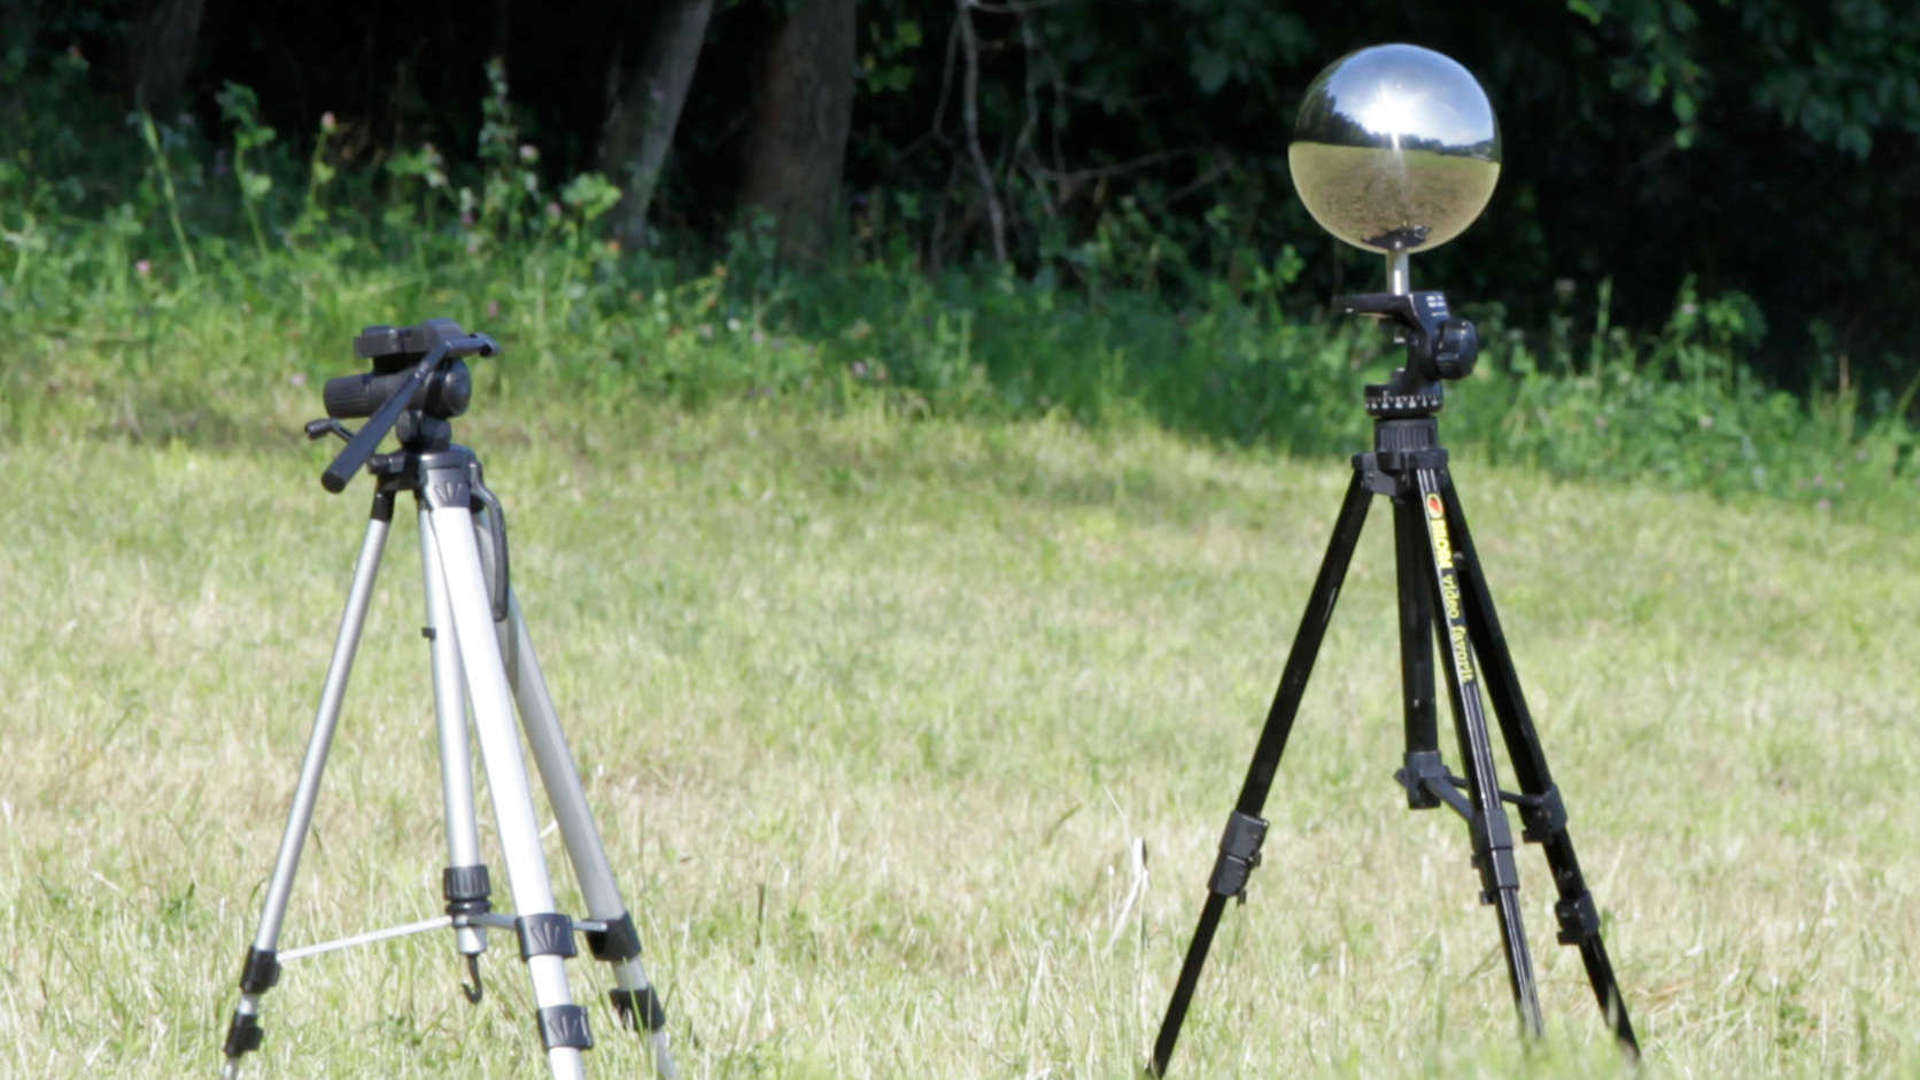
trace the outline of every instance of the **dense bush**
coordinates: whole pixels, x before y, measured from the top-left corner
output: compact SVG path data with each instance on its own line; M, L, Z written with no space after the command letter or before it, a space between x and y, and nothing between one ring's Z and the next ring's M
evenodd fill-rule
M77 59L51 81L28 83L54 118L23 130L0 168L0 438L117 436L245 443L285 439L283 420L260 403L286 399L286 382L339 374L359 325L448 314L508 341L512 357L481 372L495 389L533 380L601 412L652 399L696 407L719 398L1006 418L1059 415L1087 425L1159 424L1204 438L1313 455L1347 453L1367 442L1358 388L1393 365L1394 353L1377 330L1298 313L1318 296L1297 253L1231 246L1237 227L1225 207L1201 218L1223 253L1223 269L1160 237L1146 212L1124 204L1074 250L1071 273L971 263L929 273L910 251L877 247L806 274L781 266L765 227L736 228L722 245L624 252L595 233L616 192L591 172L554 185L515 128L503 75L496 71L475 166L463 170L430 146L390 157L379 171L340 169L328 154L331 120L300 141L267 128L249 91L228 87L221 131L150 120L88 130L56 119L81 95ZM1570 476L1592 476L1859 505L1893 491L1909 497L1920 469L1903 399L1866 410L1853 384L1797 396L1770 386L1744 360L1766 332L1755 304L1741 293L1706 294L1683 282L1664 325L1648 332L1615 324L1612 282L1563 283L1546 317L1521 321L1497 304L1469 305L1487 344L1479 374L1452 389L1446 422L1450 445ZM1844 355L1820 360L1844 373Z
M982 187L998 195L1010 259L1021 274L1081 285L1091 248L1116 231L1213 276L1295 253L1311 286L1285 298L1297 314L1328 293L1375 279L1377 266L1325 238L1302 214L1288 184L1283 149L1301 88L1332 57L1367 43L1410 40L1456 56L1486 83L1502 122L1508 166L1486 219L1466 240L1435 253L1417 272L1465 297L1497 299L1529 327L1555 314L1560 283L1613 279L1612 319L1639 332L1658 332L1689 275L1705 295L1743 291L1767 313L1771 331L1742 358L1793 392L1867 387L1866 411L1893 405L1920 370L1897 299L1920 290L1920 246L1904 223L1920 211L1920 24L1887 0L1808 5L1781 0L1506 0L1462 6L1364 2L1311 8L1252 0L1119 0L1098 4L877 0L861 4L842 204L861 254L943 269L995 251ZM339 121L325 160L374 177L394 163L432 171L421 147L433 144L442 173L483 170L487 134L517 127L548 184L592 168L612 86L647 41L657 4L603 5L281 5L268 21L237 5L125 0L83 6L0 0L0 145L15 168L21 130L51 123L65 130L65 149L42 148L27 170L93 188L104 173L67 166L107 156L97 120L70 107L90 95L112 97L114 122L138 93L131 74L162 10L202 11L177 102L153 109L163 128L218 128L228 80L256 88L266 123L288 137L248 154L305 159L324 114ZM737 198L763 54L796 0L718 0L656 210L673 230L714 246L739 222ZM1146 258L1107 266L1109 276L1187 303L1186 281ZM71 49L94 60L76 89L49 100L42 94ZM516 80L511 109L488 111L489 57L501 57Z

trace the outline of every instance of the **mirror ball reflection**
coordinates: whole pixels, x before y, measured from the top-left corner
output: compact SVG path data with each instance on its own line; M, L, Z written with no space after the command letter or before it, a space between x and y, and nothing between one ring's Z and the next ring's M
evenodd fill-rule
M1440 53L1412 45L1394 44L1361 49L1332 63L1311 82L1298 113L1289 155L1290 172L1303 204L1322 227L1345 242L1376 253L1417 252L1436 247L1461 233L1486 208L1500 172L1500 141L1496 120L1484 91L1464 67Z

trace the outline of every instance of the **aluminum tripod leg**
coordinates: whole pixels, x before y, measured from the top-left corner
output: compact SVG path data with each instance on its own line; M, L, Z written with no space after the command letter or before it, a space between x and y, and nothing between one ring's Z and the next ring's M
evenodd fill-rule
M390 493L376 495L316 712L315 719L255 935L245 961L240 981L242 997L231 1019L224 1046L223 1076L236 1076L240 1057L258 1047L262 1035L258 1022L260 998L278 979L277 943L305 840L309 833L319 785L339 717L341 703L361 637L365 616L390 528L394 499Z
M421 495L429 507L427 521L443 572L457 642L473 710L475 728L493 802L509 885L550 1067L558 1080L584 1078L581 1051L591 1045L584 1010L573 1004L563 960L574 951L571 922L557 911L511 704L511 693L487 598L488 591L478 549L464 468L431 471Z
M450 915L471 915L490 911L488 875L480 854L466 711L466 688L456 640L452 608L424 504L418 510L427 624L423 632L429 638L442 778L444 821L449 857L442 884ZM464 925L455 927L457 950L466 958L470 983L465 989L469 1001L477 1003L481 991L476 959L488 947L485 927Z
M1468 826L1483 887L1483 899L1497 908L1512 992L1524 1031L1533 1037L1542 1034L1543 1026L1518 896L1519 883L1511 830L1501 799L1471 645L1462 587L1457 568L1441 490L1443 470L1424 466L1413 471L1430 557L1428 563L1443 639L1440 651L1456 728L1467 773Z
M613 967L617 987L609 995L617 1013L629 1027L648 1031L657 1073L669 1080L677 1075L665 1025L665 1011L642 965L640 940L615 879L544 679L516 596L509 590L509 618L500 631L509 655L508 672L518 704L520 717L591 918L608 924L608 931L587 934L591 953Z
M1227 899L1243 896L1247 875L1256 864L1267 823L1259 815L1269 791L1372 499L1360 470L1356 469L1324 556L1236 806L1225 831L1202 911L1155 1043L1149 1070L1155 1077L1164 1075Z
M1601 935L1597 907L1587 887L1566 828L1568 813L1551 775L1517 677L1517 673L1488 588L1457 493L1448 475L1442 474L1440 491L1451 527L1474 650L1481 662L1489 693L1522 796L1521 811L1525 841L1541 843L1559 894L1555 912L1560 926L1557 941L1578 947L1598 1004L1615 1029L1616 1038L1637 1058L1639 1046Z

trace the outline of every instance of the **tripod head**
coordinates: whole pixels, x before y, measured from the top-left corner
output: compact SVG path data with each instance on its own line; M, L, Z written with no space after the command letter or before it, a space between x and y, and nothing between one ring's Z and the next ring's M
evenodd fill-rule
M486 334L465 332L454 320L440 318L405 327L367 326L354 341L356 356L372 361L372 371L327 380L322 397L329 418L306 424L309 439L336 433L349 443L321 475L322 486L337 494L367 461L389 431L400 425L403 444L445 442L450 438L450 419L463 413L471 399L471 372L460 357L495 355L499 344ZM341 419L369 418L357 434L346 429Z
M1343 242L1386 257L1388 291L1340 297L1334 303L1344 312L1388 320L1407 349L1407 362L1385 385L1366 388L1367 411L1378 418L1428 418L1442 406L1441 383L1471 373L1479 344L1472 322L1452 317L1442 292L1411 290L1408 256L1446 243L1469 226L1487 205L1500 173L1500 135L1491 104L1470 72L1446 56L1414 45L1390 44L1361 49L1335 60L1309 84L1296 118L1288 165L1298 194L1314 220Z
M1443 293L1434 289L1410 293L1374 293L1345 296L1334 301L1343 314L1371 316L1392 324L1397 340L1407 346L1406 366L1396 370L1385 385L1370 385L1365 389L1368 414L1383 418L1402 418L1433 415L1442 406L1442 381L1464 378L1473 371L1480 343L1472 321L1451 316Z

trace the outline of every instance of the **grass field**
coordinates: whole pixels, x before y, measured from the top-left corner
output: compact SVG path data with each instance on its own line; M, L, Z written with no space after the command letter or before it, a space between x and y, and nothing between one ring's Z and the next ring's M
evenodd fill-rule
M1146 429L1093 432L1049 421L908 421L858 408L837 416L758 402L688 412L636 407L577 423L530 377L460 421L509 510L517 586L691 1077L1111 1077L1138 1073L1203 895L1205 877L1347 476L1344 462L1206 448ZM1920 818L1911 804L1920 542L1910 529L1838 522L1815 508L1559 482L1465 458L1455 468L1654 1075L1916 1075L1920 1068ZM288 437L207 445L117 440L0 445L11 519L0 555L0 660L11 705L0 743L0 1075L167 1077L213 1071L365 517L366 481L332 499L314 482L324 457L293 434L313 388L286 387L268 414ZM1517 1048L1491 910L1478 906L1464 830L1451 814L1410 814L1393 782L1400 728L1387 516L1377 505L1267 814L1275 823L1247 905L1230 909L1174 1064L1177 1076L1624 1074L1571 951L1551 945L1551 885L1533 848L1520 864L1550 1037L1535 1053ZM397 525L282 945L435 915L444 852L411 514ZM468 1008L449 939L434 935L294 964L267 998L258 1076L524 1076L542 1073L523 972L502 935L485 964L491 996ZM644 1073L643 1047L615 1030L597 1003L594 1075ZM602 971L574 962L575 990L606 988Z

